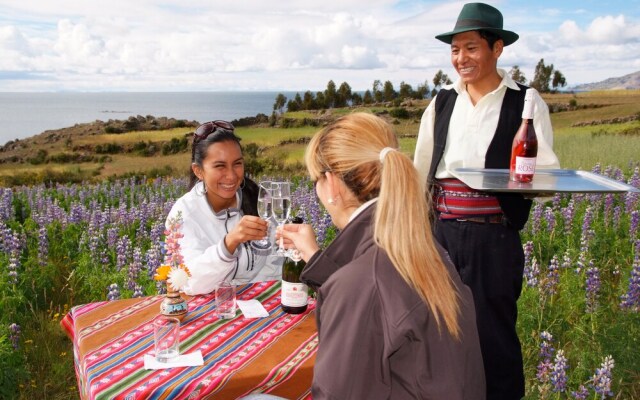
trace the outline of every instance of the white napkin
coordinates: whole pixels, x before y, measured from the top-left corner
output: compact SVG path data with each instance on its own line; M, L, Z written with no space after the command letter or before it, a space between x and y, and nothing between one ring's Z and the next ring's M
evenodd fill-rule
M148 354L144 354L144 365L145 369L154 369L152 370L178 367L199 366L203 365L203 358L200 350L190 353L186 354L182 354L177 357L173 360L169 362L160 362L155 359L155 356Z
M246 301L240 300L235 301L245 317L246 318L257 318L268 317L269 314L262 304L256 299L247 300Z

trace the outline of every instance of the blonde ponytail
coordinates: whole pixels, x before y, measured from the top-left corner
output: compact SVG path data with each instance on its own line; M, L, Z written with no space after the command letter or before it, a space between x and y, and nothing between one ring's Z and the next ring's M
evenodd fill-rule
M341 118L319 132L312 138L305 155L305 160L310 177L314 180L319 179L325 171L330 171L340 177L361 204L378 196L375 218L374 237L377 244L385 250L397 271L425 302L433 314L438 325L443 322L452 336L459 338L460 328L458 323L459 299L454 284L434 242L430 221L430 206L425 195L425 188L411 160L398 150L397 139L389 124L380 118L368 113L354 113Z

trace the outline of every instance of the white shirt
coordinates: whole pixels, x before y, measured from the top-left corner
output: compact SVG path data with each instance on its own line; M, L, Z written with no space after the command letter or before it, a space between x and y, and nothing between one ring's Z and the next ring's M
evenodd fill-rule
M453 88L458 94L449 125L449 129L444 154L436 170L435 178L441 179L454 177L450 171L455 168L484 168L486 154L495 133L498 123L503 100L507 88L521 90L503 69L497 69L498 73L502 78L500 85L493 91L485 95L474 106L463 82L460 78L453 84L444 88L448 89ZM559 168L559 161L553 150L553 132L547 105L537 92L534 98L534 127L536 131L538 142L538 150L536 168ZM429 104L422 117L414 157L414 163L420 174L423 182L426 182L432 158L434 142L435 98Z
M226 212L222 212L220 216L216 216L202 193L202 186L199 182L194 188L177 200L169 213L167 219L174 217L181 211L183 223L181 232L184 236L179 241L184 262L192 275L183 290L187 294L192 295L210 293L217 287L218 282L229 279L234 285L267 280L281 279L281 270L284 258L279 256L260 256L254 253L249 243L239 245L234 253L230 254L225 245L223 240L227 233L233 229L242 217L241 212L234 213L230 217ZM236 204L240 204L240 199L238 195Z

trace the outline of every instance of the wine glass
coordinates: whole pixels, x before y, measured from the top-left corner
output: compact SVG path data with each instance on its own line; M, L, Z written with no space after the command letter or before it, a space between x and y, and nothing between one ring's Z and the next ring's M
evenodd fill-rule
M272 182L261 182L259 185L258 199L257 204L257 210L260 217L268 221L272 214ZM252 241L251 246L259 253L268 253L272 246L268 236L266 238Z
M272 185L272 209L274 218L278 224L278 226L282 226L289 217L291 209L290 182L274 182ZM283 240L281 237L277 254L281 255L287 255L283 245Z

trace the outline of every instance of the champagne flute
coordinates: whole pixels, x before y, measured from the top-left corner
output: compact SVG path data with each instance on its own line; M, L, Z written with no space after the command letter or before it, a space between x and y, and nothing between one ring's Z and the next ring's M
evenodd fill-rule
M283 225L289 217L291 209L290 182L274 182L272 188L272 209L274 217L279 227ZM288 255L284 249L283 240L281 237L277 254L282 255Z
M258 213L260 217L268 221L272 214L272 182L260 182L259 187L257 206ZM268 236L266 238L252 241L251 246L259 253L268 253L272 246Z

